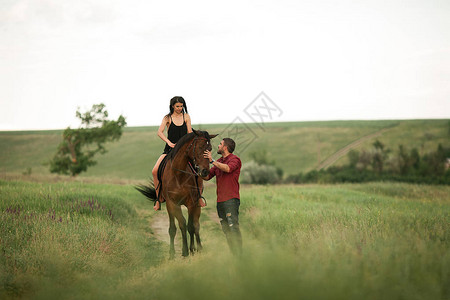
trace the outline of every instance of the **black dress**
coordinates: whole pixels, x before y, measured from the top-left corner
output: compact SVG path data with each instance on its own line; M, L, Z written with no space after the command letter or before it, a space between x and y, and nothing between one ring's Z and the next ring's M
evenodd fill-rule
M184 117L184 113L183 115L183 124L179 126L175 125L173 121L171 116L170 115L171 120L171 124L169 125L168 132L168 138L172 143L176 144L179 140L182 137L187 134L187 126ZM167 143L166 143L163 154L168 154L172 149Z

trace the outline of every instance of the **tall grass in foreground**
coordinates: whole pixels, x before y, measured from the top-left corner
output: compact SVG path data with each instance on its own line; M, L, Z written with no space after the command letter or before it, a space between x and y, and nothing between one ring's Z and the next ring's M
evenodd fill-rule
M66 296L85 294L90 295L97 289L104 289L100 282L111 284L117 279L112 279L124 272L128 273L146 261L151 262L150 251L141 251L151 246L157 248L157 242L146 239L145 230L136 230L141 224L136 211L140 204L131 202L126 198L133 198L134 193L131 187L100 185L84 185L79 183L49 184L42 185L33 183L0 181L1 202L0 207L0 296L31 296L43 289L50 288L52 297L58 292ZM109 276L108 282L102 279ZM158 260L159 255L152 256Z
M128 186L94 185L76 183L44 184L0 181L1 205L0 298L17 296L33 298L190 299L450 299L450 263L449 245L450 187L383 183L346 185L270 186L243 186L241 190L241 211L240 222L244 240L244 255L234 258L229 251L219 225L208 216L215 215L214 189L210 184L206 188L206 196L209 202L201 217L201 235L205 251L193 257L167 260L168 245L162 245L151 238L149 224L154 213L150 205ZM90 200L87 211L71 205ZM90 208L93 198L98 208ZM32 213L41 217L28 218ZM20 206L20 214L13 211Z
M178 297L182 293L187 299L450 299L450 266L449 219L450 209L449 188L385 183L377 184L326 186L315 185L309 186L260 187L256 185L242 190L241 227L244 233L245 253L241 258L231 257L218 227L208 230L208 234L215 234L219 240L213 244L207 243L209 252L200 259L161 266L158 270L161 280L157 282L156 299L169 299Z

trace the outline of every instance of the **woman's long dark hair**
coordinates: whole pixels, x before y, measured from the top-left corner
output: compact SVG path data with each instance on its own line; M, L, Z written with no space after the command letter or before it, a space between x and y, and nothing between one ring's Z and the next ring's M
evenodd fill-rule
M188 113L187 106L185 101L183 97L179 96L174 96L170 101L169 110L171 111L165 116L169 117L173 114L174 110L173 106L177 103L181 103L183 104L183 108L182 113Z

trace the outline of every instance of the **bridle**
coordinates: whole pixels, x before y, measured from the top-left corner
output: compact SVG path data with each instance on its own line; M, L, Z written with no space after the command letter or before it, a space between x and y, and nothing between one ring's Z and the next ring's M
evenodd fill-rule
M196 155L195 157L197 142L199 140L206 140L207 145L210 145L210 140L208 139L209 138L196 136L191 143L187 149L186 154L188 158L188 164L191 170L196 176L200 176L199 173L200 168L198 164L197 165ZM193 146L192 157L193 158L189 157L190 150Z
M188 159L188 165L192 173L182 170L174 168L173 169L186 174L193 175L197 177L199 176L201 177L199 173L200 168L198 164L197 165L197 160L195 156L195 152L197 145L197 141L200 140L206 140L207 144L210 144L210 139L206 138L207 137L196 136L191 142L187 149L185 156L186 155ZM191 151L192 148L192 158L188 155Z

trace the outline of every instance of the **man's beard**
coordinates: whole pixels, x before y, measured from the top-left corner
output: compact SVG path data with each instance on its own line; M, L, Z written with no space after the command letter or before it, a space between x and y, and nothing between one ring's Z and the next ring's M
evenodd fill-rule
M222 155L222 151L221 150L217 150L217 153L221 155Z

